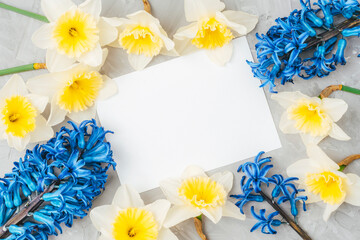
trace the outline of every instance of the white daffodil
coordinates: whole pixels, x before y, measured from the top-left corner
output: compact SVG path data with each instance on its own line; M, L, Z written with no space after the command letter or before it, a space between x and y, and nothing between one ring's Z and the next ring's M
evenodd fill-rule
M65 118L67 116L74 121L80 123L81 121L90 119L95 117L96 113L96 102L100 100L104 100L116 94L118 90L116 82L105 75L101 75L99 72L101 65L98 67L92 67L82 64L78 64L66 71L46 74L38 76L28 80L27 85L31 92L48 97L51 104L51 111L48 121L48 125L52 126L61 123ZM108 50L104 49L104 55L106 59L107 51Z
M360 176L350 173L346 174L339 171L339 165L332 160L316 145L309 145L307 151L309 158L307 159L300 160L291 165L287 169L287 174L291 177L295 177L299 178L299 188L305 189L305 193L308 197L307 203L323 201L326 205L327 203L323 217L324 221L327 221L332 213L344 202L357 206L360 206Z
M174 36L177 51L181 54L185 54L197 49L205 49L210 59L219 65L224 65L231 60L233 49L232 40L233 38L245 35L254 29L258 21L258 17L239 11L223 11L225 7L225 4L219 0L184 0L185 4L185 14L187 22L193 22L190 25L180 28Z
M32 39L33 43L38 47L43 49L47 49L46 60L46 65L50 72L56 72L65 70L72 66L76 61L95 67L99 65L103 62L102 47L114 41L118 34L117 29L108 23L112 20L100 16L101 8L101 0L88 0L77 6L70 0L41 0L41 6L43 11L50 23L44 25L33 34Z
M281 118L279 127L284 133L295 134L300 133L301 136L305 144L318 144L323 139L328 136L340 140L346 141L351 138L334 122L338 122L347 110L348 106L344 100L331 98L325 98L321 99L317 97L310 97L298 92L284 92L272 95L272 99L276 100L280 105L286 109Z
M6 139L10 147L14 147L16 150L20 151L24 150L28 143L31 143L43 141L50 139L54 134L52 128L46 124L46 121L44 117L40 115L44 110L48 101L47 97L43 97L35 94L29 94L28 90L22 78L18 75L13 75L10 79L0 91L0 139Z
M216 224L224 216L236 218L241 220L245 220L245 215L241 214L239 210L232 202L228 201L228 194L232 188L233 182L233 174L230 172L217 173L209 177L205 173L201 168L194 166L189 166L184 172L181 178L177 179L168 179L161 182L160 187L167 198L174 205L170 210L164 224L167 227L171 227L185 220L199 216L203 214Z
M168 38L167 34L161 26L159 20L143 10L127 15L127 19L120 18L116 20L112 19L113 24L118 27L119 35L118 39L110 45L113 47L122 48L127 51L130 65L136 70L141 70L147 66L154 57L160 54L174 56L178 55L174 48L174 42Z
M117 191L111 205L101 206L93 209L90 214L90 217L96 229L101 232L100 240L177 240L178 238L167 228L163 227L163 223L166 216L171 205L169 201L162 199L163 200L158 200L151 204L145 206L143 201L138 193L133 189L123 184Z

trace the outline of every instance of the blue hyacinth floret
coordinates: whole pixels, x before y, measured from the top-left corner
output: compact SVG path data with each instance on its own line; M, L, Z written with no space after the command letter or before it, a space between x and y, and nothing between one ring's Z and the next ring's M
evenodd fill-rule
M71 128L63 127L56 135L45 144L36 146L33 150L27 150L24 158L15 163L11 173L6 174L0 181L0 223L1 227L0 238L8 240L46 240L51 235L57 235L62 232L61 224L71 227L74 219L85 217L92 206L92 201L104 190L107 179L107 171L111 166L115 169L116 165L112 157L112 152L110 143L105 142L105 135L110 132L97 125L95 120L83 121L79 126L70 121Z
M308 197L304 196L300 196L299 193L305 190L296 188L294 181L299 180L293 177L289 178L286 178L279 174L272 175L271 177L268 177L270 169L274 167L271 164L271 157L262 158L264 152L260 152L255 158L254 162L247 162L243 164L238 168L238 172L243 172L245 175L241 178L240 185L242 193L237 195L231 195L231 197L239 200L234 204L239 207L241 213L244 214L244 206L250 202L263 202L266 200L278 206L283 205L283 203L288 202L290 206L290 211L296 221L298 214L298 201L302 202L303 210L306 211L306 207L305 203ZM251 212L254 218L258 220L251 230L251 232L261 227L261 232L265 234L275 234L278 232L273 228L279 226L282 224L288 222L283 222L279 219L276 219L280 213L278 210L271 213L266 217L266 209L261 209L258 215L256 212L254 206L251 206ZM272 185L271 197L267 197L265 188L268 188Z
M290 16L276 19L276 25L272 26L265 35L255 34L259 42L255 45L258 63L247 61L250 66L255 77L263 81L261 87L268 85L270 92L275 93L275 80L278 78L283 85L288 82L293 83L294 75L307 80L316 76L321 78L326 76L335 71L337 64L346 65L344 54L347 43L345 38L352 36L360 36L360 6L357 0L319 0L313 4L308 0L299 0L303 9L296 9L290 13ZM333 50L337 44L337 51ZM303 53L305 51L309 52L307 54Z

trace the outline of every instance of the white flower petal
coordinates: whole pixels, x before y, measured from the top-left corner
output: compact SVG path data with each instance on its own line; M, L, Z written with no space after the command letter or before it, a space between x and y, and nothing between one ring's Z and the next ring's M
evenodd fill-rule
M80 62L93 67L100 66L103 61L103 52L101 47L100 44L97 44L95 48L92 50L80 56L79 59Z
M102 18L101 17L98 24L99 32L99 42L101 46L104 46L109 44L116 40L118 36L118 31L116 27L110 24Z
M181 205L183 204L183 200L182 199L178 194L178 190L181 185L181 181L178 179L174 179L170 178L160 182L160 187L162 191L168 200L175 205Z
M192 208L188 206L182 205L184 206L176 206L176 205L171 208L170 209L167 215L163 225L167 228L173 227L174 226L184 221L198 216L201 215L201 212L195 208Z
M56 100L56 96L54 96L51 101L51 105L50 116L49 116L47 124L50 126L53 126L58 124L64 121L65 117L68 112L67 111L62 109L57 105Z
M303 141L306 146L309 145L314 144L316 145L322 141L326 136L313 136L310 134L308 134L300 133L300 135Z
M347 103L343 100L341 99L329 98L326 98L322 99L322 106L325 112L331 117L334 122L336 122L341 119L341 118L345 113L347 111L348 107Z
M166 49L169 50L173 49L175 45L173 41L169 38L167 34L162 28L158 26L154 23L151 23L150 26L150 30L155 34L159 36L163 41Z
M174 38L177 39L181 40L186 39L191 39L195 38L196 35L199 29L197 21L186 26L179 28L175 34L174 33Z
M307 148L307 153L310 159L318 164L322 167L330 170L334 170L335 171L339 169L339 167L337 163L336 163L325 154L321 149L321 148L316 145L308 145Z
M347 141L351 139L336 123L333 123L332 126L331 130L329 134L329 136L335 139L343 141Z
M41 113L45 110L46 107L49 100L50 99L46 96L42 96L34 94L30 94L26 95L26 97L37 110Z
M150 14L144 10L141 10L134 13L127 15L127 18L134 22L135 23L144 26L149 26L149 23L154 23L158 26L160 26L160 23L158 19L154 17Z
M97 98L97 100L105 100L117 94L118 92L118 86L115 80L112 79L105 75L102 76L104 83L104 84L102 88L99 93L99 95Z
M286 110L282 115L279 123L279 127L282 132L286 134L292 134L299 133L299 130L295 128L296 121L295 123L295 121L288 118L288 114Z
M184 170L184 171L181 177L182 179L186 179L194 177L208 177L205 173L203 169L201 167L193 165L189 166Z
M240 220L245 220L246 216L240 212L240 209L233 203L229 201L226 201L225 205L223 207L223 216L225 217L229 217L234 218Z
M47 121L46 120L43 116L40 115L36 117L36 127L34 131L29 134L31 134L30 143L34 143L38 142L50 140L49 139L54 136L54 132L51 126L47 125Z
M220 172L215 174L209 177L212 179L212 180L222 185L227 193L228 193L231 191L233 184L233 173L228 171L224 172Z
M323 219L326 223L327 222L330 216L334 211L338 209L338 208L342 203L338 204L330 205L332 204L327 204L323 215Z
M56 18L60 17L60 16L71 8L77 6L70 0L55 0L57 1L51 0L42 0L41 2L41 6L44 13L50 22L54 22L58 19Z
M304 159L297 161L289 166L287 169L287 175L290 177L296 177L302 180L304 179L307 173L315 173L321 171L322 168L321 167L317 162L312 159Z
M90 120L94 118L95 118L96 114L96 105L94 105L90 107L83 111L75 112L68 113L67 116L72 120L77 123L80 123L85 120Z
M159 229L161 229L162 226L166 216L170 208L171 204L168 200L160 199L150 204L145 206L144 208L152 213L155 219L158 224Z
M7 137L7 141L9 146L14 148L18 151L23 151L26 147L30 140L30 135L28 134L23 138L13 136L12 134L8 134Z
M88 13L97 19L100 15L102 9L101 0L86 0L86 1L79 5L79 9L80 9L85 12Z
M55 24L53 23L48 23L50 24L45 24L41 26L38 30L33 33L32 37L32 41L36 47L41 48L41 49L54 48L56 47L56 44L52 36L53 29Z
M225 18L226 20L226 25L241 35L244 35L252 31L256 26L258 22L258 16L252 15L245 12L228 10L221 13Z
M360 177L357 175L352 173L348 173L347 176L350 180L353 183L350 185L348 185L347 194L345 200L345 202L356 206L360 206Z
M144 203L140 196L140 195L136 190L131 187L127 185L123 185L118 188L118 189L114 197L112 204L118 206L119 208L124 209L131 207L144 207Z
M166 228L162 228L159 233L157 240L178 240L178 239L174 233L172 233L172 231Z
M220 66L223 66L230 61L231 58L233 53L233 45L231 42L221 47L219 47L214 49L208 50L206 50L206 52L209 58L215 63Z
M108 236L104 234L101 234L98 238L98 240L113 240L112 235L108 234Z
M180 56L180 55L176 50L175 48L174 48L170 50L165 49L167 48L162 48L160 52L160 54L168 56L175 57Z
M68 74L63 73L65 72L60 72L58 73L53 73L40 75L29 79L26 84L30 92L40 95L49 97L49 98L53 96L58 90L61 85L62 82L66 82Z
M28 94L28 91L25 83L21 76L17 74L15 74L9 79L0 91L0 99L4 99L15 95L25 96L24 95Z
M223 214L223 208L219 206L220 207L205 209L203 209L200 211L214 223L217 224L220 220Z
M95 228L99 231L104 234L105 232L105 236L110 234L112 233L113 223L114 223L118 213L118 210L116 206L112 205L102 205L104 206L97 207L90 211L90 218Z
M128 22L128 20L127 19L114 17L110 18L105 17L101 17L104 21L111 25L115 27L118 27Z
M153 57L148 57L144 55L128 54L128 59L130 64L134 69L138 71L143 69L149 64Z
M46 55L46 65L49 72L57 72L64 71L69 69L73 66L76 61L75 59L71 58L68 57L68 56L57 53L57 51L53 49L48 49Z
M286 109L291 106L295 104L301 99L304 98L309 99L311 98L307 96L298 91L294 92L281 92L276 94L272 94L271 97L271 98L279 103L282 107Z
M106 60L108 55L108 50L107 48L103 48L102 51L102 63L99 65L95 67L93 67L83 64L83 65L88 67L90 70L91 71L95 71L99 72L105 63Z
M200 19L204 17L210 17L215 16L216 12L220 12L224 10L225 6L225 4L219 0L184 0L185 17L188 22L198 21Z

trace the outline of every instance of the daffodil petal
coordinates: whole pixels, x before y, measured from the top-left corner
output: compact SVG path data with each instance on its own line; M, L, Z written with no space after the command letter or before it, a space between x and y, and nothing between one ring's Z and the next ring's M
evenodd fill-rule
M215 63L220 66L223 66L230 61L231 58L233 53L233 45L232 43L228 43L222 47L214 48L216 49L206 50L207 56Z
M36 127L34 131L32 132L31 133L30 143L34 143L38 142L45 141L53 137L54 133L53 129L48 125L46 119L42 116L40 115L36 117Z
M111 234L112 232L113 224L115 220L118 213L118 210L116 206L112 205L105 205L94 208L90 213L90 218L95 228L99 231L106 234L105 235L105 236Z
M104 82L103 85L102 89L99 91L99 95L97 99L100 100L105 100L117 94L118 92L118 86L115 80L112 79L105 75L102 76Z
M174 48L175 45L173 41L168 37L166 32L160 27L155 24L156 23L151 23L150 25L150 29L152 32L160 37L164 43L166 48L167 49L169 50Z
M11 134L8 134L7 137L7 141L9 146L14 148L18 151L23 151L26 147L29 142L30 142L30 138L31 138L29 134L27 134L24 138L16 137Z
M113 240L113 238L105 235L106 234L101 234L98 238L98 240Z
M59 0L53 1L55 0L42 0L41 3L41 7L45 15L48 19L51 22L55 22L59 16L60 16L71 8L77 6L70 0Z
M329 136L335 139L343 141L347 141L351 139L336 123L333 123L332 126L331 130L329 134Z
M172 203L176 205L180 205L183 204L183 200L181 198L178 193L178 190L181 185L181 181L178 179L173 179L169 178L171 179L167 179L160 182L160 187L162 191L168 200Z
M181 177L182 179L186 179L194 177L208 177L205 173L203 169L202 168L198 166L192 165L193 166L188 166L184 171Z
M87 120L94 118L95 118L96 112L96 107L95 105L83 111L75 112L68 113L67 116L72 120L77 123L81 123L82 121Z
M34 94L29 94L25 96L31 103L38 111L38 112L42 113L45 109L49 100L49 98L45 96L42 96Z
M174 233L172 233L172 231L167 228L162 228L159 233L157 240L178 240L178 239Z
M285 111L282 115L280 120L279 127L282 132L286 134L292 134L299 133L299 130L295 128L295 121L288 118L288 113Z
M151 212L159 226L159 230L162 227L163 223L168 212L170 208L171 204L168 200L160 199L148 205L146 205L144 209L145 209Z
M233 173L232 173L228 171L224 172L220 172L215 174L209 177L212 179L212 180L222 185L227 193L229 193L232 188L233 184Z
M181 55L176 51L176 49L174 48L170 50L165 49L167 48L162 48L160 52L160 54L167 56L176 57Z
M287 175L290 177L296 177L300 179L304 179L305 178L307 173L315 173L321 171L321 166L316 163L313 159L301 159L303 160L299 160L289 166L286 171L287 171Z
M174 226L184 221L200 215L201 213L200 211L194 208L191 208L188 206L183 205L179 206L176 205L171 208L170 209L167 215L163 225L167 228L173 227Z
M62 122L65 118L65 117L68 112L67 111L62 109L57 105L56 100L56 96L54 96L51 101L51 105L50 116L49 116L47 124L50 126L54 126Z
M144 203L140 196L140 195L136 190L131 187L127 185L123 185L118 188L118 189L114 197L112 204L118 206L119 208L124 209L131 207L144 207Z
M102 18L101 17L98 24L99 32L100 30L99 37L100 37L99 40L100 45L103 46L107 45L113 42L117 39L118 35L118 31L116 27L113 26L106 21Z
M282 107L286 109L291 106L297 103L299 99L304 98L309 99L309 97L305 95L298 91L294 92L281 92L276 94L272 94L271 97L271 98L279 103Z
M308 145L307 148L307 153L310 159L320 165L321 167L336 171L337 169L338 171L339 167L337 163L336 163L327 156L321 149L321 148L316 145Z
M67 75L63 73L65 72L60 72L58 73L53 73L40 75L29 79L26 84L30 92L40 95L44 96L51 97L55 94L59 87L59 85L64 79L66 82L66 77Z
M144 55L128 54L128 59L130 64L134 69L138 71L142 70L149 64L153 57L148 57Z
M337 210L338 208L342 203L338 204L330 205L332 204L327 204L323 215L323 219L326 223L327 222L333 212Z
M102 17L103 20L109 24L115 27L118 27L128 22L128 20L123 18L111 17L113 18Z
M86 0L86 1L79 5L79 9L80 9L85 12L91 15L97 19L100 15L102 9L101 0Z
M308 134L300 133L300 135L305 145L314 144L316 145L322 141L326 136L313 136L310 134Z
M158 25L156 26L160 26L160 23L158 19L154 17L150 14L147 12L143 10L141 10L134 13L127 15L127 18L136 23L137 24L144 26L148 26L149 24L150 23L154 23Z
M218 206L218 207L206 209L203 209L200 211L214 223L217 224L220 220L223 214L223 208L220 206Z
M67 70L72 67L76 61L75 59L67 57L68 56L57 53L57 51L53 49L48 49L46 55L46 62L47 68L49 71L50 72L58 72L62 71Z
M348 189L347 194L345 200L345 202L356 206L360 206L360 177L357 175L352 173L348 173L347 176L350 180L353 183L350 185L348 185Z
M174 38L177 39L181 40L186 39L193 39L196 35L198 31L199 27L197 21L186 26L179 28L175 34L174 33Z
M229 21L223 13L219 12L217 12L216 15L216 20L217 20L221 23L228 27L234 31L235 31L235 33L236 37L243 36L247 34L247 29L244 25L237 23Z
M225 205L223 207L223 212L222 212L224 217L229 217L234 218L240 220L245 220L246 216L240 212L240 209L233 203L229 201L226 201Z
M32 41L36 47L43 49L51 48L55 48L56 44L54 40L53 39L52 34L54 26L54 23L48 23L50 24L45 24L41 26L38 30L33 33L32 37Z
M221 13L225 17L226 21L226 25L241 35L244 35L252 31L256 26L258 22L258 16L252 15L245 12L228 10Z
M101 47L98 43L94 49L79 57L79 61L85 64L89 65L93 67L99 66L103 61L103 52Z
M9 79L0 91L0 99L4 99L15 95L19 95L23 96L29 93L28 92L28 91L25 83L21 76L17 74L15 74Z
M224 10L225 6L225 4L219 0L184 0L184 7L186 20L189 22L197 21L202 18L205 17L213 16L217 13L215 12L220 12Z
M334 122L336 122L341 119L342 116L344 115L348 108L348 104L343 100L341 99L329 98L325 98L323 99L322 100L322 106L325 112L331 117Z

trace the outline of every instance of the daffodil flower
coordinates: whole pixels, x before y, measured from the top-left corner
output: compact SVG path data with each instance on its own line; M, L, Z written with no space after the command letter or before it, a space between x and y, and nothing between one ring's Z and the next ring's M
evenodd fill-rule
M118 27L119 35L117 40L110 45L113 47L122 48L127 51L130 65L136 70L141 70L145 68L155 56L161 54L173 56L177 56L178 55L174 48L174 42L168 38L167 34L161 26L159 20L143 10L127 15L127 19L121 18L111 20L113 24Z
M47 140L53 136L53 131L51 127L47 126L45 118L40 115L44 110L48 101L47 97L43 97L35 94L29 94L28 90L22 78L18 75L13 75L10 79L0 91L0 139L6 139L10 147L14 147L16 150L20 151L24 150L28 143L38 142Z
M284 92L272 95L272 99L276 100L286 110L283 114L280 121L280 128L284 133L295 134L300 133L300 135L305 144L317 144L326 137L329 136L338 140L346 141L351 138L335 123L341 119L341 118L347 110L348 106L344 100L340 99L311 97L305 95L297 91L298 92Z
M100 100L104 100L116 94L118 89L116 82L105 75L101 75L99 72L101 65L98 67L93 67L82 64L77 64L67 71L45 74L29 79L27 85L31 92L48 97L51 104L51 111L48 121L48 125L52 126L61 123L65 118L67 116L74 121L78 123L82 121L94 118L96 114L96 102ZM104 49L104 55L106 59L107 50Z
M224 65L231 59L233 50L232 40L236 37L243 36L245 35L254 29L258 21L258 17L244 12L228 10L224 12L225 4L219 0L184 0L185 4L185 14L187 22L192 22L190 25L180 28L174 36L177 51L181 54L185 54L197 49L205 49L210 59L214 62L220 65Z
M341 167L332 160L316 145L309 145L307 149L308 159L299 160L287 168L287 174L291 177L295 177L299 178L299 188L305 189L305 193L308 197L307 203L323 201L326 205L325 211L323 217L324 221L327 221L332 213L344 202L357 206L360 206L360 178L358 175L350 173L346 174L337 170Z
M169 201L174 205L170 210L164 224L167 227L171 227L181 222L191 218L197 217L203 214L213 222L218 223L222 216L226 216L236 218L241 220L245 220L245 215L241 214L239 210L234 203L228 201L228 194L232 188L233 182L233 174L230 172L217 173L209 177L205 173L201 168L194 166L189 166L184 172L180 178L176 179L168 179L161 182L160 187Z
M88 0L77 6L70 0L41 0L41 6L43 11L50 23L44 25L33 34L32 39L33 43L38 47L43 49L47 49L46 60L47 67L51 73L64 70L70 68L76 61L95 67L99 65L103 62L102 47L114 41L118 34L117 29L110 24L111 19L100 17L101 7L101 0Z
M169 201L162 199L145 206L145 205L139 194L129 186L123 185L117 191L111 205L101 206L93 209L90 214L90 217L96 229L101 232L100 240L164 240L177 240L178 238L167 228L163 227L164 220L171 205Z

